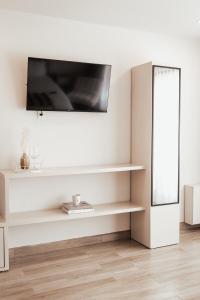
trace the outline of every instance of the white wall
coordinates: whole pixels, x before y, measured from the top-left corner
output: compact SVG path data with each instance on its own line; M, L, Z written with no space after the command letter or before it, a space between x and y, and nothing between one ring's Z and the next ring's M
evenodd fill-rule
M195 41L124 29L76 22L36 15L9 12L1 10L0 15L0 89L1 93L0 108L0 168L12 168L20 154L20 141L23 128L30 128L33 138L39 145L41 154L44 159L44 166L58 166L95 164L121 162L128 162L130 158L130 95L131 91L130 80L130 69L135 65L150 61L156 64L182 67L181 137L181 198L183 202L183 184L188 183L198 182L200 177L200 141L199 137L200 121L199 83L200 73L199 43ZM107 114L75 113L65 113L53 112L45 113L44 119L37 119L35 112L25 111L26 93L27 56L112 64L112 72L109 105L109 110ZM93 179L88 177L88 186L91 190L91 194L84 187L84 179L70 178L73 187L65 187L68 197L75 191L82 190L91 202L105 202L111 200L126 200L129 196L129 177L125 175L110 175L111 192L105 194L103 190L108 181L103 181L98 176ZM36 228L40 227L42 234L33 237L35 243L62 239L71 237L72 229L66 230L66 224L52 224L32 227L10 229L10 245L15 246L32 242L29 238ZM73 236L81 236L86 233L91 234L122 230L130 228L128 215L115 217L100 219L93 221L80 221L73 225ZM25 205L31 208L35 207L34 199L28 195L26 199L18 197L12 199L12 206L16 210L20 210ZM121 194L116 192L117 181L121 186ZM49 228L51 228L51 234L47 234ZM98 198L94 196L98 190ZM183 221L183 203L182 203L182 217ZM54 184L60 184L56 179ZM79 181L75 185L75 180Z

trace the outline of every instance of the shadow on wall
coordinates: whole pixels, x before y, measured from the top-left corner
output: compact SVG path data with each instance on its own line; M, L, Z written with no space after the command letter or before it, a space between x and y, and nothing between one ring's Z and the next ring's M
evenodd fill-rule
M9 85L11 89L13 92L13 99L12 97L13 104L20 108L21 108L25 109L26 105L26 99L27 79L27 68L28 56L16 55L16 52L13 56L13 54L9 54L7 57L8 61L7 66L8 64L9 72L10 83Z

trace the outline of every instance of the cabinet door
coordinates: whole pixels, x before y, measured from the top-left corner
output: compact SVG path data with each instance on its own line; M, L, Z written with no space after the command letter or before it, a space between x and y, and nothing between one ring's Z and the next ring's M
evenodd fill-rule
M0 268L4 268L5 264L4 253L4 229L2 228L0 228Z
M180 69L167 67L153 66L153 119L152 164L152 205L162 205L166 204L177 203L179 198L179 121L180 87Z

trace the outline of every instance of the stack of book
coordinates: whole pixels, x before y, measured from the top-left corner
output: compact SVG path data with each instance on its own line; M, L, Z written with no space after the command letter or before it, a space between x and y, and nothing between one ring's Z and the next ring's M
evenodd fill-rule
M94 209L92 205L87 202L83 201L82 201L77 205L76 205L72 202L64 202L62 205L62 209L65 213L69 214L80 213L84 213L94 211Z

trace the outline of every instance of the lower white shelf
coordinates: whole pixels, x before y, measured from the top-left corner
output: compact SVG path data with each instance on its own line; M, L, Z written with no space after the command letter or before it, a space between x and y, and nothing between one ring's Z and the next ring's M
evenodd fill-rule
M136 205L129 201L126 202L108 203L98 205L94 205L94 211L86 213L72 214L69 215L65 213L60 209L43 210L23 212L11 213L8 222L8 226L16 226L32 224L61 221L76 219L80 219L85 218L102 216L125 213L134 212L144 211L143 207Z

